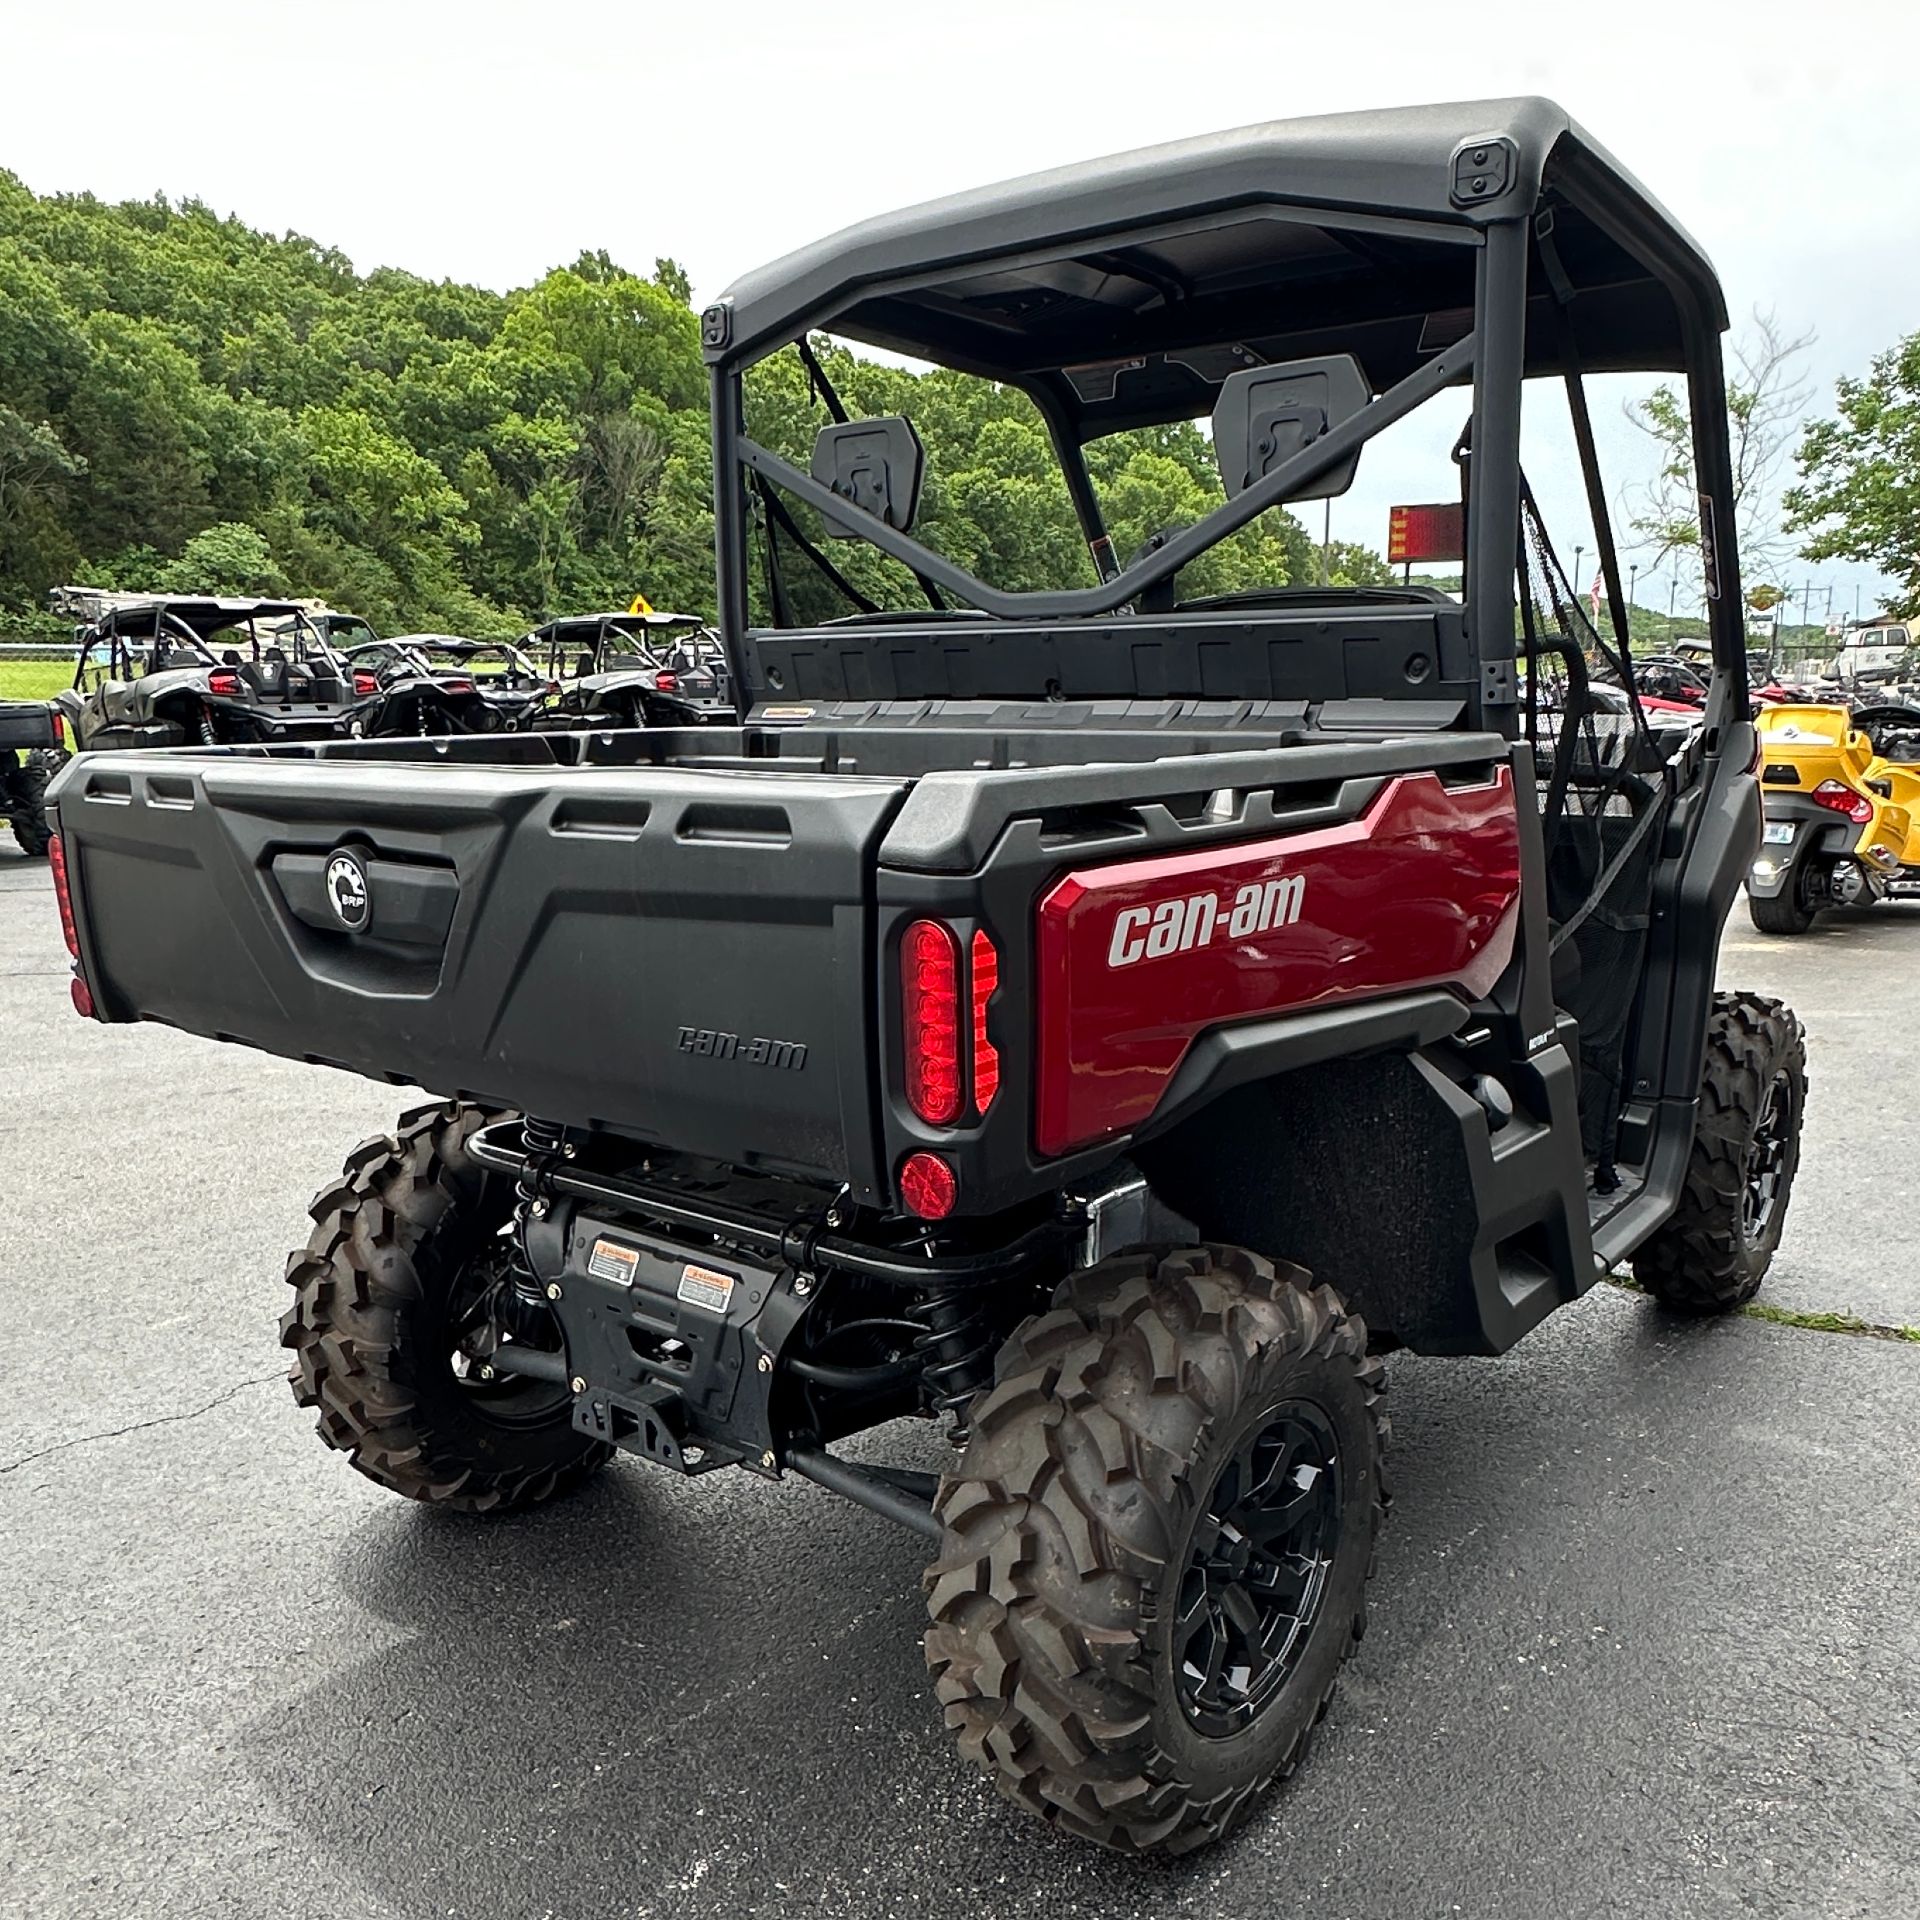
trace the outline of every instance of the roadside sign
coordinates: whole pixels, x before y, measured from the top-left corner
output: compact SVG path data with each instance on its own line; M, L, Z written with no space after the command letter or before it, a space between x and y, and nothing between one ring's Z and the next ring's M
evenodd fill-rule
M1394 564L1464 560L1464 511L1458 502L1417 505L1391 506L1386 559Z

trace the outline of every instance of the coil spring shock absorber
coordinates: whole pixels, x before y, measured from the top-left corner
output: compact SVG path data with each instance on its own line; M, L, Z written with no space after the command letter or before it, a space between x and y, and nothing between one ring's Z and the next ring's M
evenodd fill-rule
M522 1145L526 1158L516 1184L516 1197L513 1217L511 1282L518 1324L514 1331L525 1338L528 1324L550 1320L551 1312L526 1250L525 1235L529 1217L545 1209L546 1201L539 1188L538 1166L541 1161L561 1155L564 1143L561 1127L528 1115L522 1120Z
M922 1384L930 1410L950 1416L949 1440L956 1449L963 1448L970 1434L965 1414L973 1398L991 1382L993 1357L1002 1337L998 1317L992 1310L996 1290L975 1286L928 1291L903 1312L924 1329L913 1341L913 1352L922 1359Z

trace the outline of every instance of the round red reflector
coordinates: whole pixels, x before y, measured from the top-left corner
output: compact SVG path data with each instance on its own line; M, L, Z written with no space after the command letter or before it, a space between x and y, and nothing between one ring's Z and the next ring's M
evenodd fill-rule
M929 1151L916 1151L901 1163L899 1178L901 1199L908 1210L920 1218L931 1220L943 1219L951 1213L957 1198L957 1179L951 1166L940 1156Z
M95 1006L89 989L85 981L76 975L71 979L70 986L71 999L75 1010L81 1017L91 1019L95 1014Z

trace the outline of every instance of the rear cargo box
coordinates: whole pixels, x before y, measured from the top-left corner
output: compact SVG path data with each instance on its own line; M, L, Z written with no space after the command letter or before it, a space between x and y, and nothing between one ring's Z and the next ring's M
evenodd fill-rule
M867 920L875 848L905 783L874 778L653 767L551 770L107 753L78 762L56 792L91 981L107 1018L152 1020L447 1093L517 1104L563 1124L615 1126L641 1138L838 1182L871 1154Z

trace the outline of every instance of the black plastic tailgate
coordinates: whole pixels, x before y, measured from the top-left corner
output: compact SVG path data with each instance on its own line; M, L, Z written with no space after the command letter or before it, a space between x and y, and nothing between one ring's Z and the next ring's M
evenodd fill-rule
M202 1034L510 1105L571 1125L605 1124L690 1151L869 1184L874 1080L866 950L876 845L907 784L890 779L674 768L513 768L102 753L76 761L54 788L90 978L106 1018L158 1020Z

